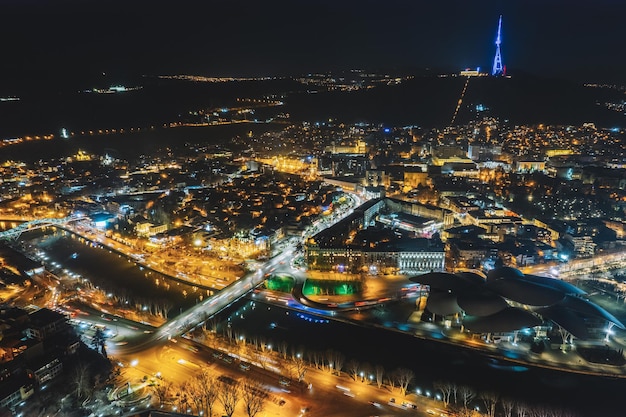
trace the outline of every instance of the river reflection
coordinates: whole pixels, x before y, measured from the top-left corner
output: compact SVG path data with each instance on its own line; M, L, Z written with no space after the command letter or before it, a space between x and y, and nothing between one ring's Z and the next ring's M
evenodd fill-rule
M511 366L473 351L417 338L407 334L371 327L365 327L332 320L310 320L316 316L300 314L293 310L244 299L219 316L222 329L229 321L234 330L250 338L254 336L262 337L274 346L286 341L292 350L309 357L313 351L322 352L332 349L344 353L347 362L351 359L374 366L381 365L388 371L401 367L410 369L416 374L411 389L433 392L435 381L448 381L472 387L480 392L497 392L502 397L508 397L533 405L545 404L574 411L579 416L621 416L623 407L620 393L626 386L626 380L575 374L531 367ZM50 232L32 231L22 235L22 240L44 250L53 262L58 262L69 270L89 279L95 285L117 291L126 291L136 297L169 300L173 306L169 313L171 317L197 302L201 296L206 298L206 291L169 280L160 274L141 269L125 258L93 245L65 232Z
M49 263L56 262L69 271L80 276L105 291L120 295L138 302L147 301L167 302L171 308L169 316L174 316L207 296L207 291L175 281L159 273L140 267L125 257L68 232L60 231L43 233L39 230L23 234L21 240L42 250L49 256Z
M450 381L460 385L470 386L480 392L497 392L502 397L512 398L531 405L545 405L575 411L577 416L618 416L622 406L619 392L626 387L626 380L582 375L529 367L523 367L486 357L478 352L439 343L435 341L418 339L410 335L383 329L359 326L332 320L309 320L314 316L267 304L246 300L240 302L229 311L219 317L222 327L229 323L234 331L248 337L262 337L273 346L286 341L294 352L301 352L304 357L309 357L314 350L323 353L329 349L343 352L346 364L351 358L362 364L367 363L372 370L375 365L382 365L388 372L400 367L412 369L414 373L413 389L434 393L433 386L436 381ZM483 404L477 396L477 404Z

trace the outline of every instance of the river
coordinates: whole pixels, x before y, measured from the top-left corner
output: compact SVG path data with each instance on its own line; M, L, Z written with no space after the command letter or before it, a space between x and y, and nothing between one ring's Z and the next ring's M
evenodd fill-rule
M401 367L413 370L415 377L412 389L432 390L435 381L448 381L472 387L481 392L492 391L534 405L543 404L575 410L582 416L618 416L622 407L620 393L626 386L626 381L622 379L595 377L529 367L518 367L496 362L475 351L443 344L436 341L419 339L405 333L355 325L327 318L323 320L289 309L252 301L251 295L217 317L223 324L229 320L233 328L250 338L254 335L264 337L275 346L280 342L285 342L306 357L313 351L324 352L329 349L343 352L346 364L351 358L362 364L367 362L370 366L381 365L388 371ZM189 307L195 303L201 293L190 286L171 282L167 285L156 285L154 277L127 260L105 249L94 247L81 239L62 232L44 234L40 232L29 232L23 235L24 240L46 251L51 260L62 264L68 269L90 279L94 285L110 286L137 295L166 298L172 302L174 311ZM181 293L184 289L189 293L186 297Z

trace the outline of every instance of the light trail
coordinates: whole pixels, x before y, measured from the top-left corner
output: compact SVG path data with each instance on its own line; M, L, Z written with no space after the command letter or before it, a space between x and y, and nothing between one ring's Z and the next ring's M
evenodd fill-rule
M450 124L451 127L453 125L455 121L463 101L469 82L471 77L467 77L467 78L462 91L455 110L452 117Z

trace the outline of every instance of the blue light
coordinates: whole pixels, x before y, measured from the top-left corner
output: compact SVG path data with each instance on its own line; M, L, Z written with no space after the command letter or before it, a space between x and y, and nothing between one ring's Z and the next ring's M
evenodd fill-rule
M386 133L390 133L391 129L389 128L384 128L384 132Z

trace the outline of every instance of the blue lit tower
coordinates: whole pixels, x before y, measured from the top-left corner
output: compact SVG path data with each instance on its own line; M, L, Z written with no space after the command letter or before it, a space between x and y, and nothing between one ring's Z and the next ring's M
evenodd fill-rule
M504 68L502 62L500 47L501 41L501 30L502 16L501 14L499 20L497 38L495 43L496 45L496 51L493 64L492 75L497 76L504 75Z

